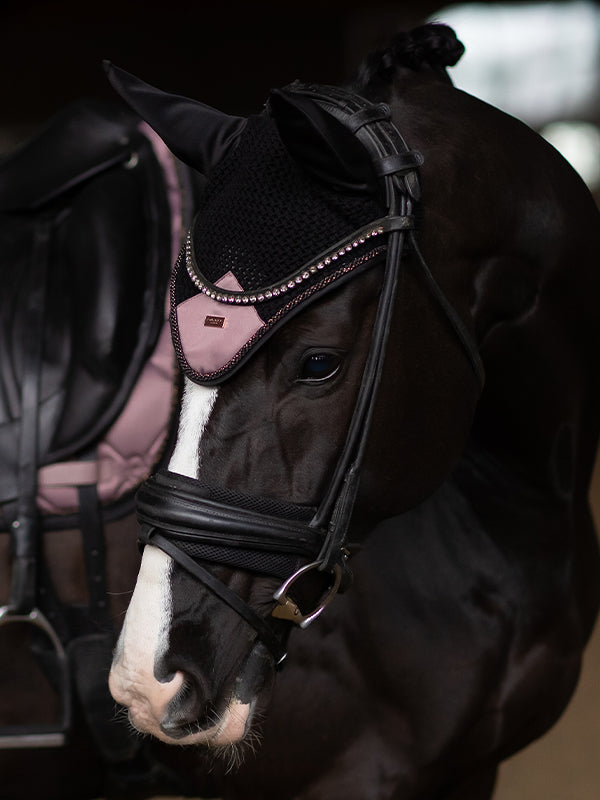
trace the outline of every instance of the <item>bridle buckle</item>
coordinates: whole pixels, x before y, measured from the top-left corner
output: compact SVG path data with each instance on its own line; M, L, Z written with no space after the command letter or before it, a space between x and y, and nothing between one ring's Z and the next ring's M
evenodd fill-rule
M340 587L344 571L343 563L335 563L331 570L333 577L333 582L331 586L326 592L319 604L313 611L304 615L296 602L287 595L289 588L301 577L312 570L320 570L321 562L315 561L299 569L282 584L273 595L278 604L272 611L272 617L297 624L302 630L312 623L334 599ZM345 550L342 556L344 563L348 555Z

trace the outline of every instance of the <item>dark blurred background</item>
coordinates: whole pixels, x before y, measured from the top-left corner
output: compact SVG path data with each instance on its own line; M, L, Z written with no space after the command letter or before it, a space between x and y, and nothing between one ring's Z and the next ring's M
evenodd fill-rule
M439 6L431 2L368 3L355 0L334 0L272 3L260 2L169 0L160 3L137 0L104 0L100 2L76 2L72 0L4 0L0 18L0 70L2 123L29 123L43 119L74 97L90 94L102 97L114 96L104 77L100 61L105 58L173 92L191 95L230 112L244 113L261 107L269 87L280 86L296 78L335 82L341 80L355 67L363 52L388 34L390 27L400 28L417 24Z
M68 102L83 95L118 100L104 76L101 61L106 58L163 89L197 98L231 113L244 114L260 110L270 88L283 85L297 78L335 84L351 76L366 53L385 44L393 32L418 25L432 17L452 23L468 50L456 69L451 71L457 85L489 100L541 130L546 125L568 121L570 128L550 129L548 138L564 152L565 148L598 164L591 180L600 187L600 7L597 0L447 4L430 0L371 0L306 0L300 2L164 0L160 3L141 0L104 0L100 2L77 2L73 0L3 0L0 4L0 153L7 151ZM580 127L593 122L595 130Z

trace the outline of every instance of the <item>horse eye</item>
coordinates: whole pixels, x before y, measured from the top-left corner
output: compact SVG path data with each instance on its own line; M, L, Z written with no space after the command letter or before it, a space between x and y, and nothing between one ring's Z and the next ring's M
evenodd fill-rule
M306 355L301 364L298 377L298 380L302 382L322 382L330 379L338 373L342 363L342 359L339 354L331 352L315 352Z

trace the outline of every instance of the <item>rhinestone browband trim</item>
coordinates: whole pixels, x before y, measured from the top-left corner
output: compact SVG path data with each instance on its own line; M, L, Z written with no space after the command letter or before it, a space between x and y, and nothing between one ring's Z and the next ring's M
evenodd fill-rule
M240 349L227 363L215 370L202 374L189 364L182 347L178 326L173 329L173 344L180 364L184 372L194 381L201 383L215 380L235 367L241 361L260 339L268 333L288 312L344 275L349 273L368 262L373 261L384 253L387 245L382 244L343 265L338 265L334 272L322 275L316 283L305 288L303 292L290 296L288 302L273 315ZM176 271L182 268L183 252L181 250L176 267ZM173 283L171 289L172 303L175 283Z
M328 251L320 255L312 262L289 276L281 282L263 288L250 291L234 291L222 289L206 279L198 269L193 253L191 231L187 235L185 247L185 257L187 273L198 290L217 302L232 304L255 304L275 298L298 286L339 259L373 238L393 230L413 228L413 219L410 215L405 217L388 217L377 221L356 231L348 238L339 242Z

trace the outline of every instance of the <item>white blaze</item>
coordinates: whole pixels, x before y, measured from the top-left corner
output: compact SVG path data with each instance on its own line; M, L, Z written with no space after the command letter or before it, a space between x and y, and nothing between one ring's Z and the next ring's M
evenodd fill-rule
M164 714L166 706L181 686L184 677L178 672L170 682L159 683L154 676L154 663L168 648L172 606L170 587L170 578L173 560L157 547L145 547L139 574L116 650L109 682L111 692L117 701L129 707L131 719L137 727L158 735L157 728ZM196 385L186 378L178 429L177 442L169 464L169 470L190 477L197 477L200 441L216 399L217 389Z
M171 616L170 575L172 560L158 548L148 546L144 551L141 568L116 649L114 661L109 680L110 690L116 700L129 707L137 721L155 717L162 718L163 709L181 685L181 677L176 682L160 683L154 678L154 663L165 651L168 644L168 626Z
M170 471L193 478L197 477L199 465L199 449L200 441L211 413L217 394L217 388L202 386L193 383L186 377L185 382L176 444L169 465Z

